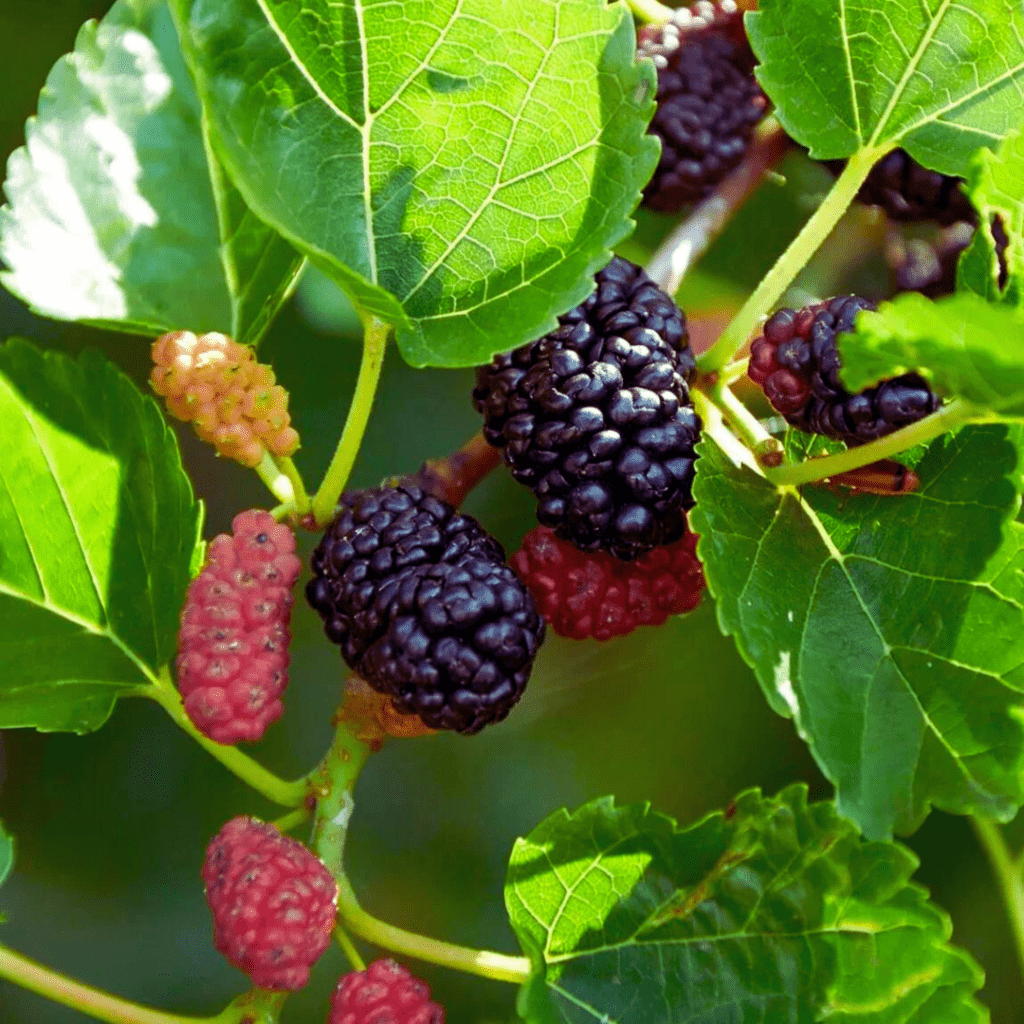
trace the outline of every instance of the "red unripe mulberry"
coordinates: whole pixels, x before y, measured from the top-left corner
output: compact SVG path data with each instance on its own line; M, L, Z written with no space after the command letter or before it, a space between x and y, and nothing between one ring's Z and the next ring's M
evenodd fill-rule
M352 972L342 977L332 997L330 1014L327 1024L444 1024L445 1018L444 1010L430 999L429 987L392 959L382 959L373 963L364 971Z
M204 735L223 744L258 740L284 710L280 699L287 684L289 629L293 587L303 564L295 553L295 539L290 527L276 522L268 512L252 509L233 518L233 535L221 534L208 545L206 566L189 587L182 616L177 662L178 686L190 719Z
M310 968L329 945L337 911L337 884L323 863L301 843L281 834L274 826L250 817L237 817L226 823L208 846L202 872L207 901L213 914L215 947L237 968L248 974L256 987L275 990L298 990L307 984Z
M522 547L512 558L510 564L532 593L540 611L556 633L576 640L591 637L600 640L627 634L639 625L660 625L671 615L686 613L698 606L705 583L700 562L695 555L697 536L687 530L683 537L670 545L659 546L633 562L624 562L603 552L583 553L546 527L538 527L525 536Z

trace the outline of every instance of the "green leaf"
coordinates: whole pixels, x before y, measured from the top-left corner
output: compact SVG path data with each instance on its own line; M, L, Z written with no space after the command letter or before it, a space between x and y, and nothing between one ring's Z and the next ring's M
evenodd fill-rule
M1022 429L1013 425L969 426L932 442L915 468L921 479L918 491L897 496L848 495L813 485L780 491L747 469L738 468L713 443L702 443L695 487L694 529L702 536L698 547L721 627L754 670L774 711L793 719L825 775L836 785L838 809L873 839L914 830L933 806L955 813L973 813L1008 821L1024 798L1024 594L1019 577L1024 565L1021 527L1011 521L1020 507Z
M533 966L533 976L521 995L520 1011L528 1021L549 1024L610 1024L751 1021L768 1024L833 1020L847 1024L964 1024L987 1021L987 1014L971 995L983 982L982 970L966 954L950 946L951 921L909 877L918 865L914 855L899 844L864 842L828 803L807 804L805 787L798 784L767 800L756 789L740 795L726 813L717 812L684 830L646 805L615 807L610 797L589 803L575 813L557 812L514 846L504 891L510 920Z
M6 834L0 822L0 886L2 886L13 867L14 857L14 842L13 838ZM0 914L0 923L3 923L6 919L3 914Z
M960 259L957 269L957 288L977 293L992 302L1001 302L1017 307L1024 305L1024 133L1017 132L1006 137L995 153L985 148L977 153L968 176L967 192L980 215L980 226ZM993 232L993 221L998 216L1008 244L1001 255L998 250Z
M153 400L145 396L104 357L88 351L76 361L58 353L43 354L27 342L12 339L0 348L0 533L0 727L33 726L43 730L90 731L107 720L118 692L151 679L174 655L180 613L201 528L202 513L182 468L176 441Z
M291 246L253 215L207 150L199 102L185 66L166 0L118 0L101 23L87 22L79 32L74 52L57 61L40 96L39 113L26 124L27 145L11 155L5 189L10 205L0 210L0 255L10 269L0 276L5 286L42 315L149 335L174 329L219 330L248 343L256 342L296 278L302 260Z
M924 165L947 174L965 176L972 154L982 146L992 146L1021 123L1020 95L1024 88L1024 11L1016 0L974 0L970 5L943 0L933 3L895 3L891 0L762 0L759 11L746 16L748 35L761 64L756 76L776 106L776 115L788 132L818 159L847 157L866 147L882 154L900 145Z
M397 5L388 0L174 0L200 91L206 96L220 153L250 207L287 237L366 310L395 325L403 355L414 365L461 366L484 362L492 353L535 339L554 325L556 316L583 299L593 287L590 277L610 256L610 247L632 229L628 217L657 161L658 142L644 133L653 111L654 75L650 62L636 63L633 22L625 3L600 0L526 0L510 5L486 0L436 0Z
M878 312L866 311L858 316L855 333L842 336L839 347L843 363L842 380L853 394L881 380L914 370L923 374L943 395L959 397L980 408L1008 417L1024 417L1024 347L1006 341L1024 337L1024 320L1015 309L990 303L967 291L933 302L916 292L907 292L880 306Z

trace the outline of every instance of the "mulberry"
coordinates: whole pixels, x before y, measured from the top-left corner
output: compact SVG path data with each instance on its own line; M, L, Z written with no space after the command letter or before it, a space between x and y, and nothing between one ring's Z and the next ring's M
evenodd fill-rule
M298 434L290 425L287 391L275 383L273 369L257 362L252 350L219 333L209 333L198 336L186 330L164 334L152 346L153 368L149 381L155 392L165 397L168 410L178 419L192 423L199 437L215 445L221 454L250 467L258 465L266 452L279 456L290 456L298 447Z
M365 970L350 973L342 977L332 996L328 1024L444 1024L445 1018L444 1010L437 1004L430 1001L430 991L427 985L391 959L382 959L373 963Z
M752 343L748 374L763 389L772 405L799 429L856 444L873 440L935 412L941 402L917 373L904 374L851 396L838 380L841 366L836 340L838 334L851 331L858 311L876 308L871 301L853 296L844 296L797 310L781 309L766 322L763 335Z
M701 565L695 554L697 536L689 531L672 545L656 548L633 563L624 563L602 552L584 554L560 539L548 528L538 527L525 537L521 549L512 557L511 565L533 594L541 612L556 634L574 639L594 638L601 641L632 632L637 626L660 625L670 616L689 612L698 606L705 583Z
M256 987L275 990L298 990L307 984L310 968L329 945L336 918L338 886L322 862L302 844L281 834L274 826L250 817L237 817L226 823L209 845L202 871L207 900L214 918L216 947L234 966L247 973Z
M656 210L674 212L706 196L747 154L755 127L764 115L768 103L753 74L754 59L743 29L742 12L732 0L702 1L677 9L669 22L641 31L639 55L652 57L657 71L657 109L648 131L662 141L661 159L652 179L644 191L644 203Z
M689 399L688 385L696 369L683 314L640 268L617 256L596 277L596 289L584 303L560 317L557 330L478 369L473 403L484 418L484 437L500 449L516 480L530 487L538 498L537 519L585 552L603 550L623 560L635 559L659 545L672 543L684 535L686 510L691 507L695 452L701 425Z
M281 696L287 684L290 609L293 601L292 590L301 568L292 531L263 510L242 512L233 519L233 535L221 534L210 543L205 567L189 586L179 634L178 687L189 717L203 734L223 744L259 740L270 723L282 716Z

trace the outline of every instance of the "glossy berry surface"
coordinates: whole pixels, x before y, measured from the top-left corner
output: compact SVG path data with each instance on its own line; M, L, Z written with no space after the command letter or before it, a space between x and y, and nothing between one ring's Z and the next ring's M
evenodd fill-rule
M277 523L268 512L253 509L235 516L232 535L220 534L209 544L205 566L189 587L180 627L177 666L178 687L190 719L203 734L223 744L258 740L283 711L281 697L287 684L292 590L303 563L295 554L295 538L289 527Z
M429 987L392 959L382 959L371 964L363 971L352 972L342 977L331 998L331 1008L327 1024L444 1024L445 1012L439 1005L430 1001Z
M705 584L701 565L696 556L696 535L688 531L681 539L670 545L657 548L629 564L601 552L585 554L558 538L549 528L539 527L527 534L519 551L512 557L511 566L529 588L547 622L557 634L573 639L594 638L601 641L630 633L638 626L660 626L669 616L690 612L699 604Z
M237 817L225 824L208 846L202 872L207 901L213 914L215 946L234 966L248 974L255 986L275 990L298 990L307 984L310 968L330 944L337 908L337 885L323 863L302 844L280 833L274 826L250 817Z
M603 550L626 561L683 537L686 510L691 507L696 443L702 427L689 399L689 382L696 368L682 312L638 266L616 256L596 277L596 289L584 303L559 318L559 328L536 342L496 358L478 371L473 403L484 418L484 437L499 449L514 478L535 491L538 520L585 552Z
M845 390L839 379L841 364L836 339L839 334L851 331L858 311L876 308L868 300L852 296L844 296L798 310L781 309L766 322L763 335L752 342L748 376L762 387L771 404L796 428L856 444L870 441L916 421L937 410L941 402L920 375L912 372L883 382L854 395Z
M250 467L258 465L266 453L289 457L298 447L298 434L290 425L287 391L275 383L274 371L268 366L257 362L253 350L222 334L213 332L198 336L185 330L162 335L152 346L153 369L149 381L155 392L165 397L168 411L178 419L191 423L200 438L215 445L221 454Z
M531 594L504 563L504 549L474 520L412 486L374 488L342 497L343 511L329 527L311 559L314 576L307 587L307 599L324 620L327 636L339 645L347 664L375 689L392 697L397 712L417 714L427 727L470 734L505 718L523 693L545 631Z
M645 206L671 213L705 197L747 154L755 127L765 114L767 101L753 74L754 58L744 35L741 12L732 0L703 1L676 10L672 18L660 26L647 26L640 34L639 56L652 57L657 73L657 109L648 131L660 139L663 148L657 170L643 193Z

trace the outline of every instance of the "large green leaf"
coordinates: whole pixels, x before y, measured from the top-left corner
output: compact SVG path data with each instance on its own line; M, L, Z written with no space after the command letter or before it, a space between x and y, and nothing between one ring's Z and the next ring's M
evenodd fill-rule
M853 394L880 381L915 369L926 375L943 395L960 397L979 407L1007 417L1024 418L1024 320L1016 309L990 303L967 291L933 302L916 292L907 292L882 305L877 312L867 311L858 316L855 333L841 337L840 350L843 362L842 379Z
M751 470L737 466L711 442L702 443L695 488L694 529L702 536L698 549L723 631L734 636L741 654L751 664L774 710L793 719L825 775L836 785L838 808L873 839L915 829L932 807L1008 820L1024 798L1024 559L1022 527L1012 521L1020 506L1022 430L1014 425L970 426L932 442L916 466L921 482L917 492L898 496L842 495L817 484L779 491Z
M657 160L658 143L644 132L653 110L653 68L636 62L634 29L626 4L601 0L411 0L175 0L200 90L206 96L220 153L251 208L290 239L364 308L396 326L403 353L414 365L470 365L540 335L593 288L589 278L633 224L628 218Z
M971 155L981 146L992 146L1021 123L1021 94L1024 89L1024 13L1018 0L973 0L968 4L944 0L921 2L899 0L762 0L757 13L746 15L749 38L761 64L756 75L776 106L776 114L786 130L817 158L843 158L868 147L881 153L902 145L921 163L947 174L966 175Z
M180 613L198 545L202 514L180 462L176 441L152 399L145 397L104 357L87 351L76 362L61 354L43 354L26 342L13 340L0 347L0 531L0 727L26 726L82 732L97 728L107 719L119 691L146 681L174 655Z
M118 0L101 23L89 22L81 28L74 52L58 60L40 97L38 116L26 124L27 145L11 155L5 189L10 205L0 211L0 255L10 269L2 275L3 284L41 314L64 320L81 320L124 331L153 334L173 329L222 330L247 343L258 339L296 277L302 260L292 247L251 213L207 149L199 103L185 65L166 0Z
M981 224L958 263L957 274L957 289L972 291L994 302L1001 302L1018 307L1024 304L1024 133L1018 132L1005 138L996 152L985 149L976 154L969 176L967 189L973 203L981 215ZM994 218L998 218L1007 243L1004 251L1000 254L994 231Z
M829 803L807 804L804 786L793 786L771 800L754 790L740 795L726 813L715 813L685 830L643 804L617 808L608 798L587 804L575 813L557 812L514 846L504 892L511 922L532 962L533 974L519 1002L527 1021L566 1024L712 1024L747 1021L763 1024L806 1024L827 1019L844 1024L966 1024L988 1020L972 995L984 978L968 955L948 945L951 921L909 877L918 865L912 852L891 843L865 843Z

